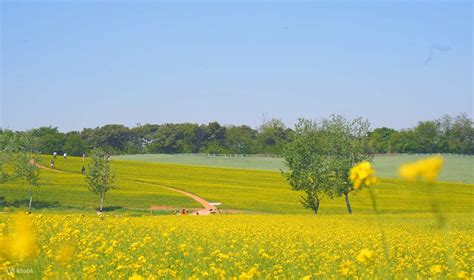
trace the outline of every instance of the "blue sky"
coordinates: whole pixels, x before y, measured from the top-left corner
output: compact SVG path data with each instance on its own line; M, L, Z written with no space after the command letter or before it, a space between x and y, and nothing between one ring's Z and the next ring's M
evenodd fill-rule
M473 99L472 2L467 2L269 2L259 4L248 2L176 2L48 1L1 1L1 127L21 130L42 126L58 126L63 132L118 122L130 126L141 123L190 122L205 123L216 120L224 124L247 124L258 127L264 113L267 118L280 118L290 126L300 117L315 119L337 113L349 117L361 116L369 119L373 127L386 126L397 128L411 127L419 121L466 112L472 115Z

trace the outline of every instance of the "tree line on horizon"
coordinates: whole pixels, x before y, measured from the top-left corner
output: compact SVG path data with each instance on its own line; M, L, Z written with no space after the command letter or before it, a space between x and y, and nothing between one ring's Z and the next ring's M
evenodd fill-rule
M263 154L282 155L286 144L292 141L295 130L288 127L279 119L273 119L264 123L259 128L253 128L247 125L234 125L224 126L215 121L207 124L186 123L146 124L130 128L120 124L110 124L94 128L86 128L81 131L61 132L55 127L42 127L24 131L13 131L6 129L0 129L0 139L6 141L15 135L30 134L33 140L32 147L35 151L45 154L51 154L55 152L76 156L81 156L96 148L100 148L112 155L126 154L181 153L243 154ZM474 154L474 129L472 120L466 113L454 117L446 115L438 119L427 121L421 121L412 128L398 130L386 127L376 128L370 131L366 136L372 153L377 154L400 153L437 153Z

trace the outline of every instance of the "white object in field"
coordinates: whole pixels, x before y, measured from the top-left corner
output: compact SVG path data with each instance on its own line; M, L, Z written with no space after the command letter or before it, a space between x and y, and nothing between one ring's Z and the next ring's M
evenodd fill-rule
M217 202L211 202L208 204L215 206L219 206L223 203Z

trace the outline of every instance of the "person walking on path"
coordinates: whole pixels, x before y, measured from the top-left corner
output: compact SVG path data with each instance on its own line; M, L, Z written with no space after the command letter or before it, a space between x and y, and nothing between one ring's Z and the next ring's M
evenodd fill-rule
M51 169L54 169L54 163L55 165L54 159L51 159L50 166Z
M67 153L64 153L64 159L67 159Z
M82 166L81 172L84 176L86 171L86 170L85 166Z

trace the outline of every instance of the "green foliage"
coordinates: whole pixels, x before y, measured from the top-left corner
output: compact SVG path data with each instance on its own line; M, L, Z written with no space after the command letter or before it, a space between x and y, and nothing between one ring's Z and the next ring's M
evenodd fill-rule
M207 124L183 123L176 124L170 123L158 125L154 124L138 125L132 128L117 124L111 124L95 128L87 128L79 132L61 133L54 127L40 127L31 131L33 138L32 149L43 154L60 153L65 152L71 155L79 155L95 148L101 148L111 155L126 154L157 153L211 153L264 154L281 155L284 147L291 138L293 131L280 120L273 119L264 123L257 130L246 125L236 126L224 126L215 121ZM453 118L448 115L436 120L420 122L415 128L397 131L393 129L384 127L374 129L369 136L369 142L374 153L445 153L474 154L474 129L472 120L465 113ZM7 130L0 130L1 134L7 137L17 134L24 134L24 132L14 132Z
M323 135L318 132L317 124L309 120L301 119L295 127L295 132L292 139L285 148L283 155L285 163L290 171L282 173L292 188L298 191L304 191L306 196L302 197L302 204L307 208L311 209L317 214L320 204L321 199L326 195L332 195L332 191L334 187L334 174L331 173L330 161L326 154Z
M88 166L88 172L86 176L86 180L89 186L89 190L99 195L100 199L100 205L99 210L102 211L103 209L103 205L106 193L115 187L113 184L114 182L114 174L111 169L110 165L110 161L108 157L107 153L99 149L97 149L92 152L91 161Z
M28 184L29 202L28 209L31 209L32 201L33 197L32 192L32 187L35 187L39 186L40 170L37 164L39 160L32 151L33 142L31 134L27 133L22 135L15 135L8 144L5 150L2 151L2 156L3 160L7 159L7 164L10 165L13 170L13 179L17 179L27 183ZM4 180L7 176L2 175Z
M284 145L288 142L291 136L291 129L286 128L285 124L281 120L277 119L273 119L267 122L266 122L259 128L259 132L257 138L258 145L260 152L267 154L281 154L283 150Z
M369 135L369 143L372 150L372 152L380 154L384 153L388 153L392 152L392 149L390 144L390 140L393 134L397 132L396 130L390 128L384 127L380 128L377 128L370 132Z
M474 129L472 120L465 114L461 114L454 118L447 116L435 120L419 122L415 128L396 131L387 128L375 129L370 135L370 141L372 149L375 153L441 153L474 154Z
M64 134L59 132L57 127L39 127L41 128L34 129L30 131L32 137L31 141L32 149L38 152L45 154L51 154L54 152L62 152L64 147L65 138Z
M245 125L240 126L231 126L227 127L226 131L225 140L225 146L228 150L229 153L236 154L250 154L256 152L256 140L257 132L250 127Z
M70 132L66 134L66 138L63 151L64 150L68 155L77 156L81 156L86 153L87 153L88 149L86 142L83 140L79 132Z
M319 124L302 118L296 126L293 137L285 149L283 156L289 171L283 173L293 190L305 191L306 195L302 202L304 206L313 209L317 214L321 198L325 195L331 197L345 195L348 212L352 212L348 196L353 189L352 184L349 180L349 171L356 164L365 160L371 160L367 138L369 123L359 118L349 121L338 115L332 115L329 119L325 119Z

